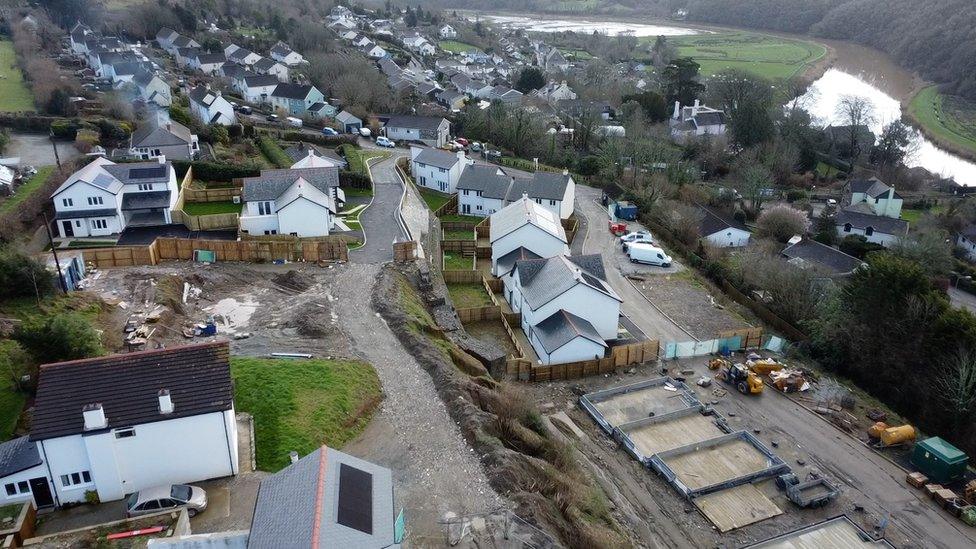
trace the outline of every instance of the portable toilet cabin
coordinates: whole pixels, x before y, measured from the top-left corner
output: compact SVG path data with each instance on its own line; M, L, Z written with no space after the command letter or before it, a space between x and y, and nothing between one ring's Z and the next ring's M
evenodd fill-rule
M916 444L913 451L911 462L915 466L933 482L944 485L964 478L968 462L968 456L963 452L939 437L931 437Z

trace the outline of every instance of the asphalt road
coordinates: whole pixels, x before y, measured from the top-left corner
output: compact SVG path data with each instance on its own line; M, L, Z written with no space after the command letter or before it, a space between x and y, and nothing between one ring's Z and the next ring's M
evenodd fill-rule
M663 269L659 267L637 266L622 261L623 255L616 240L607 229L608 216L606 211L599 203L601 190L577 184L576 191L578 216L585 217L587 229L584 234L578 234L574 241L573 252L590 254L597 253L603 254L608 281L622 299L621 312L637 325L649 339L659 339L662 343L672 341L687 341L695 339L653 306L634 286L624 275L634 273L660 276L672 272L679 272L683 267L675 263L670 269ZM576 243L582 239L582 244Z
M391 261L393 257L393 244L395 240L402 240L406 238L398 218L398 210L404 187L395 172L396 159L407 153L395 148L391 157L383 160L370 162L370 167L374 189L374 195L371 203L359 216L366 238L364 246L349 252L349 260L354 263L377 264Z

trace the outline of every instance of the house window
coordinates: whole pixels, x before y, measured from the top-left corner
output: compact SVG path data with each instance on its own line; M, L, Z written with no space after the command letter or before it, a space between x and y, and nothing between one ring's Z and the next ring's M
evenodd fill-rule
M463 190L463 192L464 196L468 196L468 190Z
M270 201L263 201L258 203L259 215L272 215L271 203Z
M88 202L88 205L102 205L103 203L103 197L99 196L95 196L93 197L89 197L87 198Z
M865 235L868 236L869 236L873 235L874 231L873 227L869 226L868 226L865 231Z
M68 474L61 475L60 480L63 487L68 488L84 484L88 484L91 483L90 471L81 471Z
M127 429L116 430L114 434L116 439L118 439L134 437L136 433L135 432L134 428L129 428Z
M556 204L556 200L549 200L550 206L555 206Z
M535 201L537 204L541 204L541 199L537 198L536 197Z
M263 232L266 235L275 235L277 234L277 230L267 230Z
M79 228L81 227L81 221L79 220L75 220L75 226Z
M444 168L438 168L439 172L441 173L445 173L448 171Z
M150 182L150 184L139 184L138 186L138 190L143 191L149 191L153 190L153 186Z
M852 226L850 223L846 223L844 226L844 232L851 232L852 228Z
M65 207L69 207L73 206L73 199L69 198L64 198L62 202Z
M107 229L107 221L104 219L94 219L96 220L92 220L92 227L95 229Z
M13 496L27 494L31 493L28 481L21 481L17 483L11 483L5 484L5 489L7 496Z

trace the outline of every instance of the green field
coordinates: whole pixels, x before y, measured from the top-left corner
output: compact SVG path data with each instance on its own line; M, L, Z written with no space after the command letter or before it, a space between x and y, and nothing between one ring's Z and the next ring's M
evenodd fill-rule
M33 111L34 107L32 94L24 82L22 74L16 64L16 55L14 51L12 42L8 40L0 40L0 111L8 112Z
M579 60L584 61L593 59L593 56L588 52L584 50L576 49L558 48L568 60Z
M912 100L909 106L909 113L911 117L937 140L944 141L961 149L976 154L976 102L967 100L959 97L940 94L936 86L930 86L921 90Z
M46 166L37 168L37 173L15 191L13 195L5 199L0 205L0 215L11 211L31 195L39 190L55 170L55 166ZM0 80L0 87L2 87L2 80Z
M189 215L198 216L219 214L234 213L240 214L242 209L242 204L236 204L231 201L221 201L217 202L203 202L185 203L182 210Z
M741 69L769 79L788 79L800 74L809 66L822 58L826 53L826 47L815 43L747 32L724 32L720 33L672 37L667 40L677 48L679 56L694 58L701 66L701 74L709 76L728 69ZM648 41L657 39L649 36Z
M451 253L445 252L443 255L443 268L446 270L473 270L473 262L472 258L464 257L459 253Z
M439 41L438 46L442 49L449 52L457 54L467 52L475 52L480 51L479 48L469 44L452 40Z
M323 445L340 448L354 438L365 428L382 399L380 382L373 368L367 363L351 360L299 360L232 357L231 364L237 410L252 413L254 418L257 466L263 471L277 471L289 464L289 451L296 451L303 456Z

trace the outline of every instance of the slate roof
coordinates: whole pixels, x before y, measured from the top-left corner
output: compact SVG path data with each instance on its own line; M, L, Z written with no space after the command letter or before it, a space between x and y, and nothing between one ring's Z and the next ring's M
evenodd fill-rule
M606 275L600 254L578 256L566 256L562 255L544 259L517 261L515 269L519 276L522 294L527 304L535 311L580 283L620 301L620 297L605 280Z
M704 216L699 225L700 236L705 237L730 228L738 229L746 232L750 232L746 226L733 219L710 208L699 206Z
M298 100L305 100L315 86L289 83L279 83L272 94L272 96Z
M102 168L110 174L121 183L126 184L168 183L172 164L169 162L162 164L156 161L147 161L149 162L128 163L107 165Z
M567 344L578 337L582 337L607 348L605 342L590 322L565 310L561 309L534 326L533 332L547 352L551 353Z
M459 178L457 188L463 190L481 191L485 197L502 199L506 196L507 190L511 183L511 177L505 174L504 170L496 166L490 165L474 164L466 167Z
M188 128L177 122L173 121L163 124L161 124L154 119L150 119L147 123L142 125L131 135L130 144L131 147L145 147L179 145L185 145L192 143L192 133Z
M720 112L705 112L699 113L693 117L696 125L700 127L704 126L721 125L726 124L726 117L724 112L718 111Z
M538 171L533 174L531 182L528 186L527 194L531 198L538 198L545 199L562 200L565 195L566 188L571 180L571 176L567 174L544 172Z
M528 249L524 247L520 247L502 256L497 260L497 264L500 274L503 275L509 273L515 266L518 261L537 259L542 259L542 257Z
M184 35L180 35L171 42L175 47L180 48L188 47L195 42L190 38Z
M827 270L834 274L846 274L853 271L864 263L860 260L836 249L813 240L804 238L799 242L788 246L781 251L782 255L792 260L799 260Z
M264 549L314 547L344 547L360 549L379 549L393 545L395 516L392 472L388 469L324 446L278 472L262 480L258 490L248 545L248 549ZM317 532L318 540L312 540Z
M238 62L243 62L244 59L253 53L249 50L245 48L238 48L230 53L227 57L230 60Z
M144 63L137 61L125 61L121 62L112 63L114 74L118 76L130 75L134 75L145 68Z
M386 127L418 129L423 130L437 130L446 119L439 117L418 116L410 115L394 115L389 118L385 125Z
M200 53L197 55L197 59L200 64L209 64L224 63L226 59L225 55L221 52L217 52L213 53Z
M144 71L137 72L133 78L133 82L140 86L146 86L152 81L155 76L155 74L147 70L142 70Z
M976 239L976 224L970 224L964 228L959 234L968 239L972 241Z
M319 147L302 142L298 142L297 144L285 149L285 152L295 163L307 157L310 149L314 155L329 159L342 166L347 164L346 160L333 151L329 149Z
M272 75L253 75L251 76L247 76L243 79L247 88L270 86L273 85L277 86L280 82L276 76Z
M909 226L908 222L900 219L896 219L884 216L873 215L845 209L838 212L835 222L835 226L843 226L849 223L855 228L864 229L868 227L873 227L874 231L897 236L903 236L907 235Z
M239 76L245 76L250 73L246 68L236 63L227 60L220 68L220 70L223 75L228 78L235 79Z
M490 216L490 242L494 243L501 238L527 224L533 225L564 242L567 242L566 234L559 219L553 213L532 201L526 198L521 198Z
M459 161L458 155L452 152L431 148L424 148L421 152L416 155L414 162L441 168L450 169L454 167Z
M30 440L28 436L24 436L0 443L0 478L6 477L42 464L44 464L37 449L36 443Z
M336 120L341 123L346 124L360 122L358 123L362 123L361 119L352 114L344 110L339 112L336 116Z
M279 64L274 59L263 57L253 64L254 69L262 71L268 71L276 65Z
M331 196L332 194L330 187L339 187L338 168L334 167L318 167L312 168L263 170L260 176L243 179L242 200L247 201L275 200L285 192L297 179L302 178L320 190Z
M872 198L879 198L886 195L891 187L875 177L867 180L852 180L847 184L851 193L863 193ZM895 198L902 198L895 192Z
M122 210L134 210L154 208L167 208L169 205L171 192L168 190L160 191L129 192L124 194L121 207Z
M282 57L289 55L292 51L288 46L280 42L274 45L270 50L270 54L276 54Z
M172 40L179 34L174 30L167 27L162 27L156 34L157 41L158 39L166 40Z
M229 347L227 342L216 342L129 353L43 365L40 369L30 439L34 441L84 433L83 407L93 403L101 403L107 422L107 429L115 429L153 422L230 410L233 405L233 393L229 362ZM167 415L159 412L158 392L162 389L168 389L175 410Z

